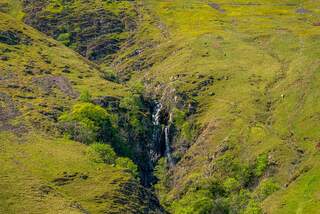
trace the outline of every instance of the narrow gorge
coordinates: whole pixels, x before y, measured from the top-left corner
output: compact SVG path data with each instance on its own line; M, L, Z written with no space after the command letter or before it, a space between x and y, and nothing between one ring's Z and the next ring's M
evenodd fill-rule
M259 0L76 0L0 0L0 166L0 213L12 214L21 213L130 214L157 214L161 213L184 214L300 214L319 213L320 168L320 72L319 50L320 32L320 1L308 0L285 0L281 1Z

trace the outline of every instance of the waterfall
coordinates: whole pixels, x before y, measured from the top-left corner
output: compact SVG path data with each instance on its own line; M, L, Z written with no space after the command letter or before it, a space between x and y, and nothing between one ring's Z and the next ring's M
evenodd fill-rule
M154 110L152 115L153 129L153 141L157 144L161 143L160 142L161 135L160 124L160 115L162 108L163 107L161 103L157 103Z
M156 104L156 105L154 113L152 116L153 121L154 129L153 137L155 142L160 143L161 141L161 132L159 132L160 120L161 113L163 106L160 102ZM173 166L173 162L171 154L170 141L170 127L172 120L172 115L170 114L168 125L167 125L161 130L164 130L165 144L165 148L164 155L167 159L167 161L169 165L169 167Z
M171 156L170 141L169 135L170 133L169 134L170 125L168 125L164 128L165 136L165 156L167 159L167 161L169 165L169 167L172 167L173 165L172 157Z
M154 163L159 159L160 155L160 153L158 149L158 146L160 142L161 137L160 120L160 115L162 108L162 104L160 103L156 103L156 105L154 109L153 110L152 117L153 129L152 138L153 142L154 142L152 147L150 148L149 149L150 160Z
M162 107L163 107L161 103L157 103L156 106L154 113L152 116L153 121L153 125L157 126L158 125L160 124L160 113L162 109Z

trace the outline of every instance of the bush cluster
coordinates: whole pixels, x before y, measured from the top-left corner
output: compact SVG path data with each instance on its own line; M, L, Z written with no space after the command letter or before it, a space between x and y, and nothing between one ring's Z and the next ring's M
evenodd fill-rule
M60 127L64 134L68 136L69 138L85 144L89 145L87 152L89 159L95 162L100 163L112 164L120 168L128 170L132 175L138 179L139 173L138 167L132 160L127 157L118 157L121 156L130 156L130 150L125 140L124 142L119 133L117 121L115 115L111 114L104 108L98 105L91 103L92 97L88 91L84 91L79 98L79 103L75 104L71 110L62 114L59 118ZM133 133L138 132L142 129L139 119L141 106L142 106L140 96L136 93L133 97L129 96L122 99L120 106L126 109L126 114Z
M120 168L127 169L134 177L138 179L139 173L138 168L136 164L134 164L132 160L126 157L118 157L112 147L108 144L98 143L94 143L89 146L87 150L87 154L90 160L99 163L113 164L118 167Z
M60 124L63 131L72 139L80 142L85 144L89 144L100 140L107 141L111 142L115 133L115 130L111 121L111 117L109 113L103 108L97 105L90 103L85 102L74 105L71 111L66 113L59 117Z
M262 210L259 203L265 199L280 188L277 182L269 178L265 179L263 176L268 167L268 154L262 154L257 157L255 161L247 164L239 162L230 152L227 152L215 160L215 178L207 179L202 179L196 176L195 177L183 193L183 197L173 203L169 203L165 198L161 197L163 204L168 205L168 209L175 213L187 213L198 214L215 213L219 214L230 213L257 214L261 214ZM165 181L167 177L164 167L160 164L156 171L157 178L160 180L156 186L157 193L164 196L163 191L168 191ZM255 189L254 187L258 182L258 185Z

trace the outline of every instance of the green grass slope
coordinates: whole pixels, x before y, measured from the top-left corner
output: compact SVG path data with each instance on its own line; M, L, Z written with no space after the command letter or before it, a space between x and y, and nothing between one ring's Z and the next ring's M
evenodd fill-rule
M119 169L103 164L97 164L88 160L84 154L86 150L86 146L73 142L62 139L50 138L33 133L27 135L22 138L19 138L9 133L1 132L1 161L2 169L0 174L1 186L0 201L1 199L0 213L7 213L105 213L107 210L111 213L124 209L126 205L121 205L114 200L122 196L120 191L123 185L132 179L130 175L125 173Z
M319 180L320 176L319 169L319 161L317 156L317 159L311 159L312 163L310 163L311 169L302 173L296 181L286 189L278 192L273 195L264 202L264 206L265 210L269 213L318 213L320 208L319 205Z
M43 32L48 34L92 60L97 60L102 63L112 60L112 64L122 81L128 81L128 85L133 85L139 81L144 82L148 94L162 102L168 114L172 114L171 147L175 165L170 169L162 159L156 168L156 174L159 179L155 189L163 205L172 213L317 213L319 209L319 164L320 140L319 127L319 74L320 2L309 0L305 1L291 0L280 1L212 0L138 0L133 3L128 1L23 1L0 1L1 10L24 20ZM18 174L29 183L20 182L14 197L25 202L30 206L36 201L47 210L51 205L36 197L29 186L45 186L40 192L52 198L58 204L55 209L70 212L88 208L94 213L103 209L91 199L104 183L97 182L97 189L91 188L89 180L82 180L75 172L92 174L98 180L104 177L95 170L101 166L91 165L82 154L84 146L64 140L45 139L38 133L34 136L30 128L54 132L57 116L63 111L70 108L82 91L91 91L94 97L107 95L121 96L127 92L122 86L102 79L104 71L63 46L1 13L0 27L1 77L0 93L2 138L4 142L13 141L13 145L5 143L2 150L6 169L1 177L7 181L9 190L3 191L5 213L20 207L10 200L10 189L21 161L30 154L37 160L55 151L53 162L61 162L64 155L71 158L61 164L65 170L58 171L53 164L44 162L53 170L49 174L45 167L28 163L24 166L30 174ZM111 175L105 182L114 183L102 197L104 206L115 212L126 212L125 204L136 204L136 196L127 198L122 205L112 203L124 201L113 194L122 194L117 190L119 176L127 184L128 175L110 166L103 166ZM59 188L54 181L65 171L73 181ZM137 20L136 32L130 32L133 28L125 28L129 23L119 17L128 17ZM97 25L90 26L90 21L99 19L105 25L97 30ZM80 192L90 188L88 196L75 194L80 185ZM83 168L74 163L78 154L83 164ZM25 191L30 193L27 198L20 196ZM57 141L66 146L57 146L51 141ZM16 150L20 151L22 155L12 154ZM113 57L107 57L110 50ZM30 143L19 144L22 140ZM32 138L40 140L32 143ZM29 175L38 179L30 179ZM26 135L18 136L27 131ZM50 194L56 191L60 194Z
M144 15L135 36L135 42L119 53L114 64L122 78L133 82L140 79L147 83L150 91L157 93L159 98L173 113L175 124L180 130L180 135L174 139L173 148L177 164L165 177L160 193L163 203L174 213L206 213L204 206L211 210L218 209L217 214L225 208L232 212L259 213L261 207L268 213L316 213L319 207L319 168L319 117L319 48L319 3L315 1L266 1L262 0L250 1L220 1L184 0L162 1L145 0L139 1L140 7L139 13ZM188 115L192 115L186 118L192 124L197 124L197 130L191 138L182 132L193 133L193 128L186 123L182 124L173 107L177 107ZM214 190L206 191L217 181L225 193L221 195ZM193 103L198 104L195 115L190 112ZM266 188L265 181L272 181L275 188L270 185ZM259 192L262 188L266 195L262 196ZM229 188L232 180L235 188ZM244 192L248 195L239 199ZM248 172L243 171L247 166Z
M1 0L0 3L0 10L1 12L10 14L11 16L17 18L15 19L22 20L24 18L25 14L23 11L22 4L23 3L19 0L9 0L11 1L5 0Z

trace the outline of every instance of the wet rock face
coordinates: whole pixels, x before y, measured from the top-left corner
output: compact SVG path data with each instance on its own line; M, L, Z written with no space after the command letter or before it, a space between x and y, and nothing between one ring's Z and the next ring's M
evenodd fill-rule
M109 3L103 1L96 5L93 2L87 5L92 5L93 6L81 11L73 0L64 1L60 4L54 5L47 0L40 1L36 0L24 0L24 9L27 14L24 21L28 24L56 39L75 50L83 56L93 61L111 60L111 56L119 50L122 43L126 40L125 36L121 36L120 34L127 33L135 28L135 23L132 18L126 15L125 11L118 14L104 8L104 5Z

